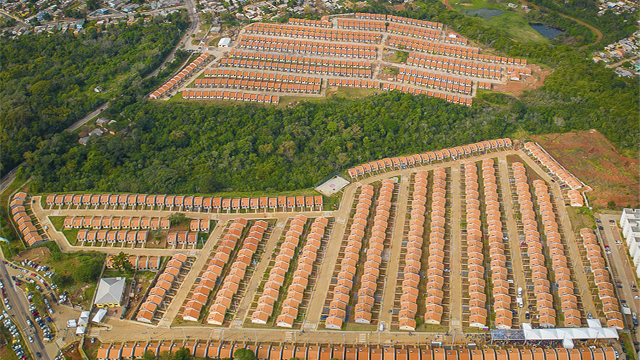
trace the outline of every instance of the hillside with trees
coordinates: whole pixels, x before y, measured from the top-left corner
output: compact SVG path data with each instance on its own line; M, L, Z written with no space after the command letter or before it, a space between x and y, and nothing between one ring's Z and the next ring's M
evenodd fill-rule
M449 104L440 100L394 92L376 95L360 100L333 98L288 108L235 104L221 106L204 103L148 102L130 87L112 103L105 116L117 121L119 133L91 140L86 147L77 145L77 134L61 133L42 141L36 150L26 156L27 161L20 174L24 178L32 175L31 192L82 190L162 193L211 193L221 191L277 191L307 188L346 168L362 162L389 156L408 154L464 144L475 141L526 133L539 134L597 128L625 154L637 154L639 89L633 80L618 78L614 72L586 59L584 50L557 43L543 44L515 42L499 29L485 27L475 19L446 9L437 0L421 0L412 3L412 8L395 14L442 22L484 47L492 47L509 56L526 58L553 70L542 88L526 91L518 98L504 94L481 91L472 108ZM386 5L379 4L363 11L392 12ZM619 28L616 35L625 33L627 28Z
M175 12L166 18L158 17L145 24L142 18L132 25L120 24L104 28L88 25L85 35L61 32L24 35L16 38L0 37L0 80L2 84L0 94L2 130L0 134L0 174L4 174L31 155L40 142L63 130L109 99L126 93L128 89L141 83L142 78L159 66L179 40L182 32L188 25L188 15Z

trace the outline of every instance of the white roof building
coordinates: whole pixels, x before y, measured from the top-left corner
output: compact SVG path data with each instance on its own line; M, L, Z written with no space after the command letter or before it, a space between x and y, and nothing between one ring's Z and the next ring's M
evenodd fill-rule
M231 43L231 39L227 37L225 37L220 40L218 44L218 47L229 47L230 43Z
M121 301L123 296L126 283L126 279L123 277L119 277L115 278L102 278L99 282L94 305L98 307L116 307L121 305Z
M80 316L77 322L78 326L83 326L87 325L89 321L89 317L90 313L89 311L82 311Z

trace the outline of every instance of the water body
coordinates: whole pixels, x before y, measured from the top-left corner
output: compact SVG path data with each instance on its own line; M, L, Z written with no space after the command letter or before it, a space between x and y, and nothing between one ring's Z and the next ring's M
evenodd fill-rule
M482 18L486 20L490 20L491 18L499 16L505 13L503 12L505 11L490 9L482 8L480 9L465 10L463 11L465 14L472 15L477 15Z
M536 31L546 38L553 39L558 35L563 33L565 32L560 30L547 26L549 25L537 23L530 23L529 25Z

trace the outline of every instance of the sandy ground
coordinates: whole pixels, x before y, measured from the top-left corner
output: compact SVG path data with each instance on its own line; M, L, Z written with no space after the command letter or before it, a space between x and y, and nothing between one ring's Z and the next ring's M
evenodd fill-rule
M527 77L523 77L521 81L513 81L509 80L504 84L494 84L493 90L496 91L511 94L517 96L521 95L523 91L528 90L533 90L539 88L543 85L546 78L552 72L548 71L543 71L538 65L530 64L532 71L532 75Z
M602 134L595 130L589 130L562 134L552 134L532 137L537 141L560 163L576 176L592 188L587 194L592 206L606 207L608 202L613 200L619 208L629 206L637 207L640 201L640 161L622 156L615 148Z

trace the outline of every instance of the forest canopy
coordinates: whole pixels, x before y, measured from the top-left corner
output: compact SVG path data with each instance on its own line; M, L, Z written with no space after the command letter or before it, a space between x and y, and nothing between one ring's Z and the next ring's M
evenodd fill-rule
M0 56L2 63L0 70L0 102L2 106L0 117L2 128L0 135L0 174L6 173L17 165L36 148L38 142L49 138L83 117L110 98L122 93L160 65L179 40L182 30L188 26L188 17L180 12L167 16L167 23L163 17L154 18L146 25L142 19L131 25L121 24L110 26L103 30L99 27L89 26L84 34L74 34L70 31L65 33L23 35L16 38L0 37Z

